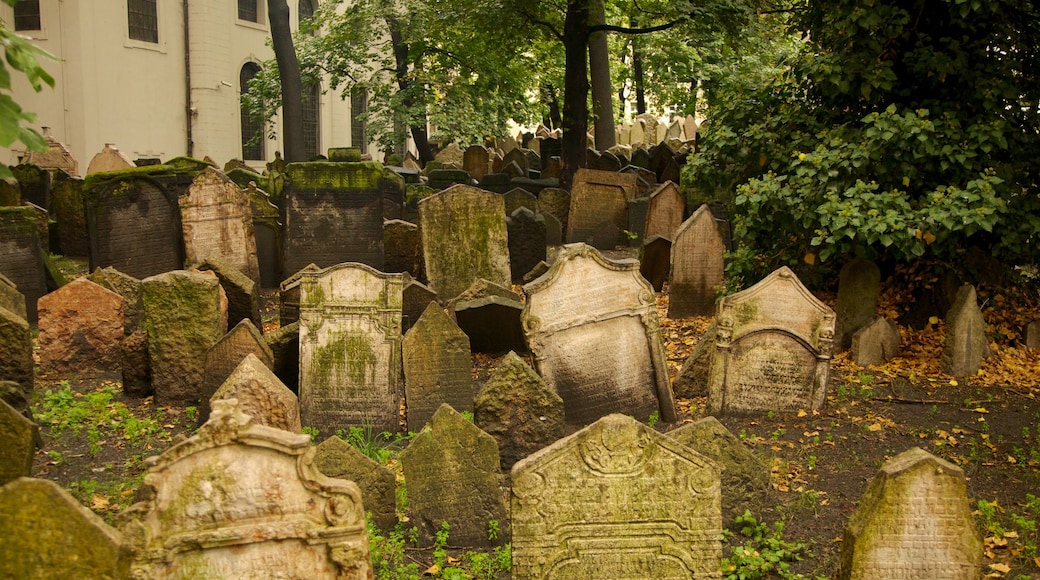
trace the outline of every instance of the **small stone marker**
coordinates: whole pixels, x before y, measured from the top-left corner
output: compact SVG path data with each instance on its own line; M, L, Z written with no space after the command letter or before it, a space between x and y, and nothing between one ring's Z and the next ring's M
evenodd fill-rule
M301 432L300 412L298 399L272 372L268 364L250 352L212 396L211 400L237 399L239 409L252 417L254 423L296 433Z
M915 447L888 461L869 484L856 510L845 528L838 579L843 580L884 578L889 579L910 579L938 578L972 580L979 578L982 572L983 545L969 506L964 475L961 468Z
M0 487L0 537L4 538L0 550L0 577L18 579L73 578L90 578L120 580L130 578L131 554L120 533L106 523L53 481L40 479L20 478Z
M585 242L599 249L612 249L617 245L628 244L622 232L629 227L628 212L628 202L636 197L637 179L635 175L580 168L576 173L571 193L571 202L568 217L566 238L568 242Z
M680 193L676 184L672 182L667 182L657 187L650 195L644 234L644 239L649 239L655 236L661 236L672 240L683 221L685 210L685 200Z
M0 380L9 380L17 383L28 392L33 388L34 372L33 347L29 323L23 318L18 316L4 308L0 308Z
M873 322L859 329L852 335L850 357L855 363L861 366L878 365L897 356L901 339L897 325L883 317L877 317Z
M715 219L707 205L701 205L677 230L672 243L668 317L674 319L696 316L710 316L715 314L717 297L724 282L724 256L726 245L721 222Z
M872 261L857 257L845 264L840 271L837 299L834 349L843 350L851 347L854 333L875 320L881 275L878 266Z
M21 477L26 477L31 474L33 459L36 449L36 441L38 434L38 428L35 423L23 416L20 412L4 401L0 399L0 439L3 443L0 447L0 486Z
M178 198L187 261L191 264L198 264L210 258L217 258L225 261L259 286L260 277L253 223L253 210L248 194L222 172L212 167L208 167L197 175L185 195Z
M199 408L199 424L204 423L209 417L209 401L245 358L251 354L257 357L260 362L270 370L274 366L274 355L260 331L248 320L242 320L223 336L205 353L203 386Z
M709 375L709 409L712 414L750 414L772 410L819 409L824 401L830 362L835 316L832 310L812 295L789 268L781 267L750 288L722 299L718 311L718 327Z
M640 258L640 274L651 284L655 292L661 292L669 274L672 242L667 238L659 236L654 236L643 241Z
M562 247L556 260L545 275L523 287L527 297L522 316L524 331L539 373L564 401L568 423L583 425L616 411L645 419L657 412L665 422L674 422L676 418L657 315L654 291L640 274L636 260L610 261L586 244L569 244Z
M254 424L250 416L241 412L233 400L215 400L212 417L195 435L147 461L151 463L143 484L150 492L147 499L130 507L120 527L137 551L132 570L135 578L269 578L275 570L285 578L312 578L364 580L372 576L361 493L356 483L323 476L314 465L315 452L308 436Z
M505 531L507 513L499 489L500 473L498 447L494 438L480 430L447 404L443 404L423 429L399 455L408 489L409 509L421 532L423 545L430 546L443 521L449 523L451 543L455 544L483 548L502 544L508 536ZM500 526L497 538L489 539L489 524L493 520Z
M354 482L358 485L366 512L370 513L376 527L384 531L392 531L397 521L396 508L396 479L394 473L361 453L338 436L331 436L315 447L314 465L325 476Z
M431 302L419 319L404 336L402 342L402 351L407 409L408 431L418 432L430 419L442 403L447 403L457 410L472 411L476 388L471 375L472 363L469 338L443 310L439 304Z
M472 286L449 303L457 324L469 338L472 352L487 353L496 353L527 350L521 322L523 306L519 295L512 291L511 287L501 285L481 279L476 281Z
M124 317L125 301L122 296L85 278L79 278L53 292L41 297L39 301L39 350L41 371L45 373L71 373L83 376L97 376L120 372L121 342L124 335Z
M536 578L601 578L606 570L612 578L718 578L722 558L719 469L710 459L626 416L614 414L601 419L586 428L520 461L512 468L512 533L513 577L518 580Z
M522 281L524 275L528 272L539 262L546 260L547 230L545 219L526 207L519 207L507 218L508 244L511 278L513 282L518 283Z
M563 401L534 371L530 366L514 352L510 352L503 359L474 401L474 423L498 441L502 469L507 472L516 462L561 438L565 430Z
M318 272L304 272L301 279L300 318L300 403L302 423L328 434L353 426L367 426L378 432L397 432L399 428L399 380L401 373L401 328L402 275L381 273L364 264L343 263Z
M974 286L965 284L959 289L952 305L946 315L946 333L945 344L941 358L943 372L956 377L975 376L981 366L981 362L991 354L986 333L986 324L978 304Z

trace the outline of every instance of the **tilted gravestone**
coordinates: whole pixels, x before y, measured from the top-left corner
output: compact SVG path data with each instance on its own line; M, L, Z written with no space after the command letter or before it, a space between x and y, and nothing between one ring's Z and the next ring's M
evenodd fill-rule
M383 271L390 273L400 273L407 272L415 278L420 278L424 276L422 265L422 248L418 225L400 220L389 220L384 223L384 236L385 266Z
M260 287L258 282L246 275L232 264L217 256L211 256L193 267L203 271L210 271L216 275L227 297L228 305L228 326L233 327L243 320L249 320L257 329L262 330L262 322L260 312Z
M469 338L443 310L439 304L431 302L422 315L403 337L402 351L407 409L408 431L418 432L429 420L442 403L447 403L459 411L472 411L476 387L471 375L472 363Z
M539 205L539 211L543 214L549 214L555 217L560 223L563 233L567 231L570 207L571 197L569 192L565 190L556 188L546 188L538 195Z
M672 388L677 397L690 398L708 395L708 380L712 353L715 349L715 337L718 326L717 320L714 320L699 338L697 344L683 364L673 381Z
M517 461L554 442L563 436L565 429L563 400L534 371L530 366L514 352L510 352L500 363L474 400L474 421L477 426L497 440L499 447L501 466L507 472Z
M522 281L524 275L540 262L546 261L547 231L545 219L526 207L518 207L507 219L508 244L511 278L513 282L518 283Z
M772 410L818 409L823 405L829 372L835 317L833 311L809 292L789 268L782 267L748 289L726 297L720 303L717 316L718 326L709 374L709 409L712 414L750 414Z
M0 306L0 380L7 380L15 382L22 386L27 391L33 389L33 375L34 367L32 339L28 322L23 318Z
M124 297L124 328L128 334L138 327L143 318L143 313L141 281L125 274L111 267L95 269L87 278L93 282Z
M670 260L672 243L670 239L659 236L644 239L640 253L640 274L651 284L655 292L660 292L668 278L670 266Z
M545 275L523 287L527 298L523 313L523 327L538 372L563 399L568 423L583 425L611 413L619 412L642 418L657 414L666 422L674 422L676 417L660 331L653 288L640 276L636 260L610 261L585 243L564 245L556 260Z
M901 337L896 324L883 317L877 317L874 321L858 330L852 335L850 357L856 364L861 366L878 365L894 357L898 354Z
M941 358L943 372L956 377L965 377L974 376L978 371L983 360L991 355L986 334L986 324L977 301L975 288L970 285L964 285L958 290L953 304L946 315L946 333L944 347Z
M225 333L225 322L219 282L216 275L178 270L144 279L141 284L149 358L156 405L198 406L202 396L205 354Z
M50 210L50 195L52 180L49 172L35 165L23 163L16 166L9 168L18 182L22 196L22 200L33 204L46 210Z
M628 212L628 202L636 197L637 189L637 179L634 175L580 168L576 173L571 193L570 209L568 214L566 241L571 242L585 242L599 249L613 249L616 245L628 243L623 231L629 227Z
M450 300L469 288L475 281L482 278L504 286L510 286L510 272L506 224L503 198L496 194L465 185L457 185L419 202L419 220L426 271L430 286L442 301Z
M253 222L253 210L248 194L216 168L208 167L196 177L186 194L178 199L187 263L192 264L201 263L211 258L223 260L246 276L258 286L260 282L260 276Z
M36 424L6 402L0 399L0 440L3 444L0 448L0 486L21 477L26 477L31 474L33 459L36 449L36 440L38 436L38 428Z
M377 463L357 450L338 436L331 436L315 447L314 465L324 475L357 483L366 512L371 514L373 523L378 529L387 532L392 531L397 521L396 508L396 478L393 472Z
M495 439L478 428L447 404L443 404L427 424L401 453L400 459L408 489L409 510L421 533L421 542L430 546L443 521L449 523L451 543L482 548L505 542L506 511L499 489L500 470L498 448ZM496 521L500 531L495 539L489 538L489 524Z
M427 286L405 273L402 294L402 333L410 329L419 318L430 303L436 301L437 296L435 292Z
M12 207L0 207L0 275L5 276L25 297L26 321L35 325L37 318L37 300L48 292L44 262L44 251L37 225L37 217L35 212L30 206L16 206Z
M89 241L87 231L82 194L83 180L59 171L55 178L51 193L51 205L50 212L56 222L59 249L61 254L67 256L89 256Z
M0 549L0 577L26 579L65 578L91 578L120 580L130 578L131 552L121 534L88 509L52 480L21 478L0 487L0 536L4 539Z
M257 357L260 362L270 370L274 366L274 355L260 331L248 320L241 320L206 351L204 359L204 373L199 408L199 424L203 423L209 418L209 402L216 392L247 356L251 354Z
M274 569L286 577L364 580L372 577L361 492L354 482L326 477L316 469L310 437L256 424L232 400L216 400L211 418L195 435L147 461L150 465L144 480L147 499L130 507L123 515L120 528L135 548L134 578L268 578Z
M287 272L295 272L313 262L323 268L344 262L359 262L380 270L384 265L383 226L383 194L381 183L384 171L378 162L341 163L335 162L310 162L306 163L292 163L287 166L288 182L286 188L284 236L284 267Z
M276 288L281 280L283 251L282 245L282 225L280 221L280 209L272 203L268 194L257 187L255 181L251 181L243 186L250 200L252 213L252 219L261 287L266 288Z
M4 308L19 317L27 320L26 300L24 295L18 291L17 286L9 279L0 272L0 308Z
M512 531L513 579L548 578L576 579L601 577L605 570L614 578L718 578L722 556L719 470L714 463L695 451L621 414L602 418L586 428L520 461L512 469Z
M318 272L322 270L316 264L312 263L306 266L281 282L279 286L279 320L281 326L286 326L299 320L299 312L301 285L300 282L304 272Z
M499 353L513 350L526 352L521 320L523 306L520 296L511 290L511 286L504 286L481 279L474 282L472 286L448 303L458 326L469 336L471 351L483 353Z
M281 327L265 335L264 338L273 355L273 364L272 369L276 376L294 393L299 393L299 321Z
M661 236L670 239L674 239L676 232L684 221L685 207L685 200L674 183L667 182L657 187L650 195L645 228L644 238L649 239L655 236Z
M672 242L668 317L675 319L696 316L711 316L716 311L716 297L724 283L724 256L726 245L721 223L715 219L707 205L701 205L677 230Z
M879 268L873 261L857 257L845 264L840 271L836 310L835 339L834 344L835 350L843 350L850 347L855 333L875 319L881 275Z
M124 335L124 318L125 300L121 295L107 289L85 278L80 278L39 299L39 351L41 372L75 374L82 376L98 376L120 372L121 341Z
M972 580L979 578L982 573L983 545L973 518L967 494L964 474L961 468L915 447L886 462L871 482L845 529L838 579L843 580L883 578L898 579L942 578Z
M327 434L353 426L368 426L376 432L398 432L399 399L398 390L401 371L401 312L403 280L401 274L383 274L363 264L345 263L317 272L304 272L301 280L300 317L300 380L299 390L302 423Z
M254 423L295 433L301 432L300 411L298 399L273 373L267 361L263 361L255 354L249 353L216 391L208 403L207 410L214 400L237 399L239 410L251 416Z

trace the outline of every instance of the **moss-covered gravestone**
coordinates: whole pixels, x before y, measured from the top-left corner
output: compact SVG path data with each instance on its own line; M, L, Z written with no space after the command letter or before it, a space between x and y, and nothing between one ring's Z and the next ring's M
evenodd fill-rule
M512 281L516 283L522 282L524 275L540 262L546 260L547 230L545 219L541 215L537 215L527 207L519 207L507 218L508 244Z
M89 243L87 232L82 193L83 182L81 178L72 176L60 170L56 175L51 192L51 203L50 212L57 224L58 243L61 254L67 256L89 256Z
M581 168L575 173L568 217L566 238L568 242L584 242L598 249L612 249L618 245L628 244L623 232L629 227L628 210L628 202L637 196L637 179L635 175Z
M231 263L221 257L211 256L194 267L200 270L208 270L213 272L217 277L227 297L228 303L228 326L233 327L243 320L249 320L258 330L262 329L262 322L260 312L260 287L259 283L244 273Z
M79 278L53 292L41 297L38 302L39 322L39 353L42 373L69 373L85 376L100 376L120 371L120 347L124 332L124 319L125 299L119 294L109 290L85 278Z
M274 356L271 349L258 329L249 320L242 320L217 341L205 354L203 388L199 410L200 423L204 423L209 417L209 400L248 355L254 355L263 366L272 370L274 363Z
M143 318L143 311L141 281L125 274L112 267L96 268L88 277L93 282L124 297L125 304L124 311L124 325L127 335L137 328Z
M27 391L33 389L33 369L34 363L30 327L26 320L4 308L0 307L0 380L7 380L15 382Z
M430 303L436 301L437 295L432 289L405 273L402 294L402 331L406 332L419 318Z
M299 321L281 327L263 336L273 355L273 365L272 369L276 376L294 393L299 393L299 359L300 355L299 340Z
M13 207L0 207L0 273L10 280L25 297L26 319L31 324L35 324L37 317L37 300L47 293L47 281L44 263L44 247L38 228L38 216L31 206L15 206Z
M214 400L237 399L239 410L253 417L254 423L296 433L301 432L302 428L300 420L299 403L297 397L273 374L268 365L253 353L249 352L213 395L207 407L211 406Z
M147 278L142 281L142 293L149 358L156 403L160 405L196 406L200 403L204 379L205 354L225 333L220 285L216 275L178 270Z
M519 580L537 578L580 579L608 577L619 578L718 578L722 556L719 469L710 459L626 416L617 414L608 416L515 464L512 470L512 522L513 578Z
M254 180L243 186L250 200L252 211L252 221L256 247L260 279L260 283L263 288L277 288L282 279L282 225L280 221L280 212L277 206L272 203L268 193L258 188Z
M370 514L376 527L384 531L392 531L397 521L396 504L396 478L393 472L377 463L357 450L338 436L331 436L316 446L314 464L320 472L329 477L356 482L359 487L366 512Z
M958 290L953 304L946 315L946 333L944 347L941 358L943 372L956 377L965 377L974 376L978 371L983 360L991 355L986 334L986 326L981 309L978 305L975 288L970 285L964 285Z
M33 580L60 578L93 578L111 580L130 578L131 553L120 534L51 480L20 478L0 487L0 566L0 577Z
M310 263L281 282L279 286L279 315L280 325L284 327L293 323L299 320L299 312L301 285L300 282L304 272L317 272L323 270L314 263Z
M557 188L545 188L538 196L539 210L542 214L551 214L560 222L563 232L567 231L571 197L569 192L565 190Z
M442 403L447 403L457 410L472 411L476 387L471 375L472 363L469 338L447 315L439 304L431 302L419 319L405 335L402 342L402 351L407 411L408 430L418 432L429 420Z
M384 222L384 236L385 264L384 272L399 273L407 272L414 277L419 278L423 277L421 242L418 226L412 223L396 219Z
M845 530L840 568L837 577L841 580L864 580L880 578L899 580L934 578L976 580L982 573L983 546L973 518L967 495L964 474L960 468L919 448L912 448L887 462L870 483Z
M701 205L675 232L672 238L668 317L675 319L696 316L710 316L715 314L717 297L724 282L724 254L727 250L723 222L715 218L707 205Z
M2 274L0 274L0 308L4 308L23 319L27 319L26 300L24 295L18 291L17 287L12 281Z
M222 172L212 167L207 167L203 172L197 175L185 195L178 198L187 263L198 264L212 257L225 261L259 286L260 277L253 223L253 210L248 194Z
M36 450L37 425L25 417L17 410L0 399L0 439L3 443L0 447L0 485L21 477L29 476L31 472L33 457Z

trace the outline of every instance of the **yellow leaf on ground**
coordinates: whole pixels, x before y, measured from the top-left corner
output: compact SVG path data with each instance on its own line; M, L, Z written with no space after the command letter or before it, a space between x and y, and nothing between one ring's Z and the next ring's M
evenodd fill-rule
M930 322L928 323L933 325L938 324L939 320L940 319L936 316L931 316L928 321Z
M803 409L799 409L797 413L797 417L801 418L807 416L807 412Z
M97 494L93 496L91 503L91 508L94 510L103 510L108 508L110 504L109 500L105 495Z
M972 410L975 412L980 413L986 414L984 413L989 413L989 411L983 407L978 407Z
M872 432L876 432L882 430L882 427L880 423L874 423L868 427L868 430Z
M805 263L809 265L814 265L816 260L816 255L813 253L807 253L803 258Z
M1035 558L1034 559L1034 564L1038 567L1036 568L1040 568L1040 556L1039 556Z
M956 379L952 379L949 381L949 385L952 386L958 386L959 383L958 382Z
M989 565L989 568L993 570L1001 573L1006 574L1011 570L1010 566L1004 563L995 563Z
M440 565L434 564L423 572L423 576L436 576L440 571Z

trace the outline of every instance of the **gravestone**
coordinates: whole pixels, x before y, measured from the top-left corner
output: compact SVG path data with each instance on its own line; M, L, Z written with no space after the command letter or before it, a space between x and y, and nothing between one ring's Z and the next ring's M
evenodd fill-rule
M299 393L299 358L300 354L299 339L299 321L281 327L263 336L273 355L273 364L272 369L276 376L294 393Z
M365 510L371 514L373 524L382 532L392 532L397 521L396 508L396 478L393 472L364 455L338 436L331 436L315 447L314 465L325 476L354 482L358 485Z
M644 240L640 254L640 273L651 285L655 292L660 292L668 278L672 243L670 239L660 236L654 236Z
M520 283L524 275L540 262L546 260L547 230L545 219L526 207L519 207L506 219L507 225L509 257L512 283Z
M402 293L402 332L407 332L411 327L418 320L429 304L437 299L436 293L432 291L429 287L416 280L409 275L404 275L404 283Z
M505 215L509 216L520 207L525 207L533 213L538 213L538 198L526 190L521 188L514 188L503 194L505 205Z
M479 187L484 190L502 194L506 193L511 187L511 182L512 176L506 173L488 173L479 181Z
M256 424L231 400L215 400L212 418L196 434L149 461L150 466L143 482L147 499L129 507L120 527L136 551L132 572L135 578L270 578L274 569L283 577L364 580L372 576L361 494L355 482L325 477L316 469L310 437Z
M361 147L335 147L328 149L328 160L335 162L360 162L362 156Z
M16 206L21 204L21 192L17 180L10 178L0 179L0 207L9 206Z
M443 310L439 304L431 302L422 315L404 336L402 342L402 351L406 398L408 431L419 432L443 402L460 411L472 411L476 386L471 376L472 364L469 338Z
M538 376L530 366L514 352L510 352L502 360L474 400L474 423L485 432L495 438L498 443L502 470L507 471L518 461L564 436L565 429L563 400Z
M883 317L877 317L873 322L859 329L853 334L851 342L850 358L859 366L879 365L895 357L898 353L901 338L896 324Z
M517 148L506 152L500 161L496 160L494 168L496 172L514 173L507 168L512 164L516 164L516 171L513 177L529 177L529 166L528 159L523 149Z
M567 423L580 425L587 424L611 413L620 412L644 419L656 413L667 423L677 419L668 376L653 290L640 275L636 260L610 261L586 244L568 244L563 247L547 273L523 287L527 297L522 316L524 332L533 355L536 370L564 401Z
M646 239L656 236L661 236L673 240L677 231L682 224L685 213L685 200L674 183L668 182L659 186L650 194L644 235Z
M627 202L628 225L623 235L628 246L636 248L641 247L643 240L643 233L646 226L649 207L649 199L645 197L638 197Z
M500 195L463 185L457 185L419 202L419 223L422 240L424 261L430 286L442 301L450 300L467 289L478 279L484 279L508 287L510 283L510 273L507 234L503 199Z
M871 482L846 526L842 544L841 560L837 578L843 580L881 578L903 579L940 578L975 580L982 575L983 545L969 506L964 474L961 468L916 447L898 455L884 464Z
M228 303L228 326L232 327L243 320L249 320L258 329L262 329L262 322L260 312L260 288L256 280L246 275L232 264L217 256L211 256L194 267L200 270L211 271L216 275L227 297Z
M509 286L504 286L480 279L476 281L472 286L449 303L449 307L453 314L457 324L470 339L470 344L472 352L496 354L512 350L526 352L521 321L521 315L523 307L520 296L513 292Z
M539 211L544 215L552 215L560 222L561 226L562 232L566 232L567 230L571 199L570 193L566 190L555 188L547 188L542 190L538 197L539 205Z
M84 257L89 256L89 241L84 210L82 189L83 185L83 179L76 177L72 177L60 170L56 175L51 191L51 203L50 212L56 222L58 244L61 254L65 256Z
M635 175L585 169L581 168L575 173L571 196L570 209L568 213L566 241L571 242L585 242L599 249L613 249L616 245L628 243L623 233L629 226L627 203L636 197L637 182Z
M143 328L136 328L126 334L120 344L120 362L122 382L122 388L125 395L133 397L144 398L154 394L151 382L151 371L148 348L147 331Z
M449 164L461 168L463 164L464 153L457 143L452 142L439 151L435 156L435 160L447 165Z
M678 579L719 577L722 556L719 469L713 462L689 448L625 416L616 414L604 417L588 427L520 461L512 468L512 537L513 579L550 578L570 579L599 578L606 570L614 578L659 578Z
M53 292L41 297L39 301L39 354L41 372L49 373L73 374L86 377L100 376L120 372L121 344L124 334L124 317L125 301L122 296L85 278L79 278Z
M333 162L311 162L307 163L292 163L287 166L286 200L284 234L284 267L287 272L296 272L311 263L326 267L345 262L359 262L380 270L384 265L383 228L383 192L380 185L385 171L378 162L343 163Z
M261 288L277 288L282 278L282 231L280 219L280 211L277 206L272 203L267 193L256 187L256 182L252 181L245 185L246 192L250 199L252 211L252 220Z
M0 550L0 577L13 579L90 578L120 580L130 578L131 553L120 533L105 523L103 519L82 505L55 482L42 479L20 478L0 487L0 537L4 538Z
M62 171L71 176L79 176L78 162L72 155L69 147L53 138L50 127L41 127L41 132L47 146L46 150L40 151L27 150L22 160L25 164L31 164L52 172Z
M676 159L673 150L666 144L661 144L650 151L650 165L647 167L656 173L658 182L663 183L667 181L671 181L677 184L680 184L680 166Z
M301 286L300 283L304 272L318 272L323 269L312 263L306 266L281 282L279 288L279 318L281 326L285 326L299 320L299 310Z
M210 410L209 401L245 358L250 355L256 356L261 363L269 369L273 369L274 361L273 353L260 331L248 320L241 320L206 351L203 365L204 373L199 408L199 424L203 423L208 419ZM259 422L265 424L258 418Z
M384 220L402 219L404 212L406 180L403 174L408 174L403 168L399 172L385 167L380 183L380 187L383 193L383 214ZM414 174L414 182L418 184L418 175Z
M111 267L96 269L87 277L93 282L124 297L124 327L127 335L137 328L144 315L143 311L141 281L125 274Z
M423 277L422 260L422 248L419 230L416 224L400 220L389 220L384 223L384 232L385 272L392 273L408 272L414 277L419 278Z
M488 151L485 147L478 145L474 145L467 148L464 153L463 163L463 167L473 179L480 181L484 176L490 172L490 159Z
M44 251L37 225L37 217L35 212L30 206L15 206L11 207L0 207L0 275L4 276L24 295L27 320L31 325L37 322L37 300L47 293L47 279L44 264Z
M840 271L836 310L835 341L834 347L838 350L850 348L854 333L875 319L881 276L879 268L873 261L857 257L845 264Z
M8 310L23 319L27 319L26 300L24 296L18 291L17 286L0 272L0 307Z
M9 168L18 182L22 200L42 208L46 211L50 209L51 176L49 172L35 165L23 163L16 166Z
M220 284L216 275L177 270L144 279L142 283L142 298L153 389L156 405L198 406L202 396L205 354L225 333Z
M677 397L689 398L707 396L708 392L709 373L712 354L715 348L715 337L718 326L717 320L714 320L699 338L697 344L685 361L674 379L672 385L673 392Z
M375 432L398 432L399 397L398 393L401 363L402 274L383 274L364 264L345 263L317 272L304 272L301 281L300 316L300 381L299 390L302 423L327 434L353 426L367 426Z
M253 224L253 208L248 194L221 172L213 167L208 167L195 177L185 196L179 197L182 229L187 263L198 264L212 258L223 260L253 281L255 285L261 284Z
M1040 320L1034 320L1026 325L1023 333L1024 335L1024 342L1027 349L1030 350L1040 349Z
M745 446L743 442L714 417L707 416L665 434L710 459L721 468L721 488L723 521L729 523L748 510L757 514L767 504L770 485L770 469Z
M134 163L127 155L122 152L112 143L106 143L101 151L93 156L87 166L86 176L94 173L114 171L136 167Z
M498 448L495 439L478 428L447 404L442 404L427 424L399 455L408 489L409 512L420 531L422 545L430 546L443 521L449 523L451 543L480 549L503 543L508 536L504 532L507 514L499 489L500 470ZM495 539L489 539L488 528L491 521L497 522L501 531Z
M27 477L31 475L33 460L36 449L36 440L38 436L38 428L36 424L6 402L0 399L0 440L3 444L0 448L0 486L21 477Z
M981 362L991 354L986 333L986 324L978 304L974 286L966 284L959 289L952 305L946 315L945 343L941 358L943 372L956 377L975 376L981 366Z
M632 174L637 176L637 182L638 190L637 197L648 197L657 190L660 186L657 182L656 174L645 168L629 164L620 170L621 173Z
M720 303L717 316L718 326L709 374L709 409L711 414L750 414L772 410L819 409L824 401L830 363L835 316L832 310L811 294L789 268L781 267L750 288L724 298Z
M32 339L28 322L23 318L0 306L0 380L7 380L19 383L27 392L33 388L33 375L34 367Z
M716 310L716 298L724 284L724 255L726 248L722 222L715 219L707 205L702 205L678 228L672 241L668 317L674 319L696 316L712 316Z
M472 180L467 172L461 169L446 169L448 168L432 169L428 164L427 168L428 182L429 187L437 191L441 191L454 185L461 184L470 185Z
M649 170L651 163L650 155L648 150L644 148L635 148L633 150L630 162L631 165ZM656 173L653 174L656 181ZM634 140L632 144L637 144Z
M207 410L214 400L237 399L239 410L251 416L254 423L294 433L301 433L300 411L298 399L271 371L269 361L263 361L255 354L249 352L215 392L207 404Z

